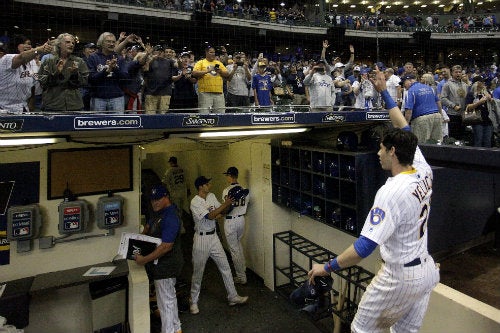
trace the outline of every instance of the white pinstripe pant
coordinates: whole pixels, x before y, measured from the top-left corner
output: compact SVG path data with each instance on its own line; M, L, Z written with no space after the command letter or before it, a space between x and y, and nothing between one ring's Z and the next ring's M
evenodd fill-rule
M232 259L235 269L235 274L237 278L241 281L247 281L245 270L246 271L245 259L243 249L241 242L245 229L245 221L244 216L238 216L231 219L225 219L224 227L226 238L228 244Z
M161 333L174 333L181 330L181 323L178 316L178 310L175 286L176 282L176 278L168 278L166 279L154 280L158 308L160 312L162 325L161 328Z
M411 267L404 267L400 264L383 264L381 268L364 293L351 326L352 333L381 333L390 328L391 333L415 333L419 331L427 308L431 292L439 281L439 271L430 255L421 264Z
M193 243L193 251L192 255L193 267L193 273L191 287L191 303L198 303L202 280L205 267L208 258L212 258L217 266L223 278L224 284L228 294L228 300L232 300L238 296L233 280L229 263L220 241L216 233L209 235L200 235L199 232L195 232Z

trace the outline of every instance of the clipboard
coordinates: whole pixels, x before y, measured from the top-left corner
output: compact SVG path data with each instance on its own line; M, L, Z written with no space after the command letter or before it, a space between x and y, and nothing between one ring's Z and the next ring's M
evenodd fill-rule
M124 232L122 235L118 251L118 255L124 259L128 259L133 260L133 254L140 254L144 256L154 251L158 245L160 245L162 242L160 238L153 237L142 234L136 233L128 233ZM154 260L154 264L158 264L158 259Z

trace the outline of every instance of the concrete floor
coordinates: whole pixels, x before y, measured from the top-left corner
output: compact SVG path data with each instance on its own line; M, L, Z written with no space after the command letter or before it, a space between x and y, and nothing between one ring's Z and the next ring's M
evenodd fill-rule
M467 295L477 299L500 310L500 249L494 249L494 240L484 244L448 257L439 261L440 265L441 283L442 283Z

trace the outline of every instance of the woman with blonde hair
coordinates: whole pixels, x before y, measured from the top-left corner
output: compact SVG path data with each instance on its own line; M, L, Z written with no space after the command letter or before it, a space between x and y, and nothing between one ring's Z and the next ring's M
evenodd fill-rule
M489 117L491 106L489 102L492 98L485 85L484 78L478 75L472 79L473 83L471 89L466 98L466 112L476 112L480 113L481 119L471 125L473 130L473 145L476 147L491 147L492 142L493 126L492 122Z
M420 79L421 83L431 86L435 92L437 91L436 88L436 83L432 74L428 73L424 73L421 77Z

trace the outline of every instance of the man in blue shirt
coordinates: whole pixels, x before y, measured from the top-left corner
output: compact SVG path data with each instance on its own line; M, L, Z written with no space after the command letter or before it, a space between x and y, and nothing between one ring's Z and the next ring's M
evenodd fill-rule
M90 107L91 111L115 111L119 113L123 113L125 109L124 102L124 93L120 86L124 79L128 79L128 74L125 67L123 58L114 51L116 43L116 38L112 33L104 32L99 37L97 43L99 50L91 55L87 62L89 73L90 94L91 98Z
M500 85L498 85L493 91L493 98L498 99L500 99Z
M270 106L274 104L271 96L272 84L270 75L266 73L266 64L263 62L258 62L258 73L253 76L252 81L252 85L254 92L255 106Z
M159 184L152 187L150 194L151 204L154 211L158 213L158 216L151 219L146 225L143 233L154 237L161 238L162 242L158 245L154 251L147 255L143 256L139 254L135 254L135 260L137 264L146 266L146 270L150 279L154 281L158 308L160 312L162 325L162 332L181 332L181 323L179 319L175 286L176 282L176 277L180 275L183 264L183 257L180 242L180 222L177 212L177 207L170 201L170 194L163 184ZM157 264L154 260L158 260Z
M412 74L402 76L401 83L408 92L407 98L405 102L405 117L407 121L411 123L412 132L417 136L419 143L425 143L430 140L436 142L441 141L443 137L442 130L441 102L437 95L431 87L425 84L416 81L416 77Z

